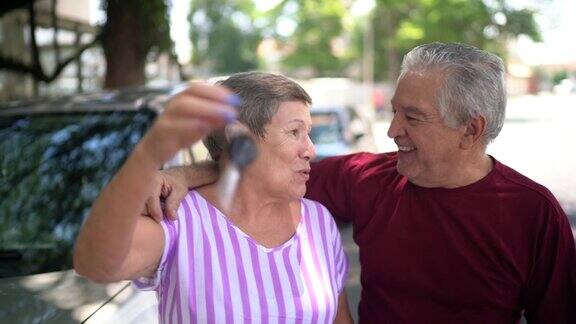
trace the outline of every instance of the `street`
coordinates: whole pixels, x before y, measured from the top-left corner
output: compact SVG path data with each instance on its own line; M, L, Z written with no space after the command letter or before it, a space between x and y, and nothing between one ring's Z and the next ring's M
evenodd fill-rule
M550 189L560 202L571 222L573 231L576 235L576 153L574 141L576 140L576 95L564 96L544 95L540 96L526 96L510 99L508 103L506 118L503 129L495 141L488 146L488 153L500 161ZM357 306L360 296L360 273L357 248L352 239L352 230L350 226L341 230L344 244L350 260L350 271L347 289L352 314L357 320ZM373 124L373 131L377 152L396 151L396 145L386 134L391 118L386 118Z

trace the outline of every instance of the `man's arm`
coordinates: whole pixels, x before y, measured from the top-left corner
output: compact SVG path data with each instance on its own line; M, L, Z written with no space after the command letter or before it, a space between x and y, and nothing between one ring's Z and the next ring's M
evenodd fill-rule
M338 304L336 316L334 322L334 324L346 324L353 323L352 317L350 311L347 299L346 289L343 289L338 298Z
M309 199L317 201L324 205L339 222L347 222L351 220L349 212L348 204L351 198L348 194L350 191L350 181L346 166L348 161L345 156L337 156L324 159L318 162L312 163L309 181L307 183L307 189L305 197Z
M189 166L180 166L156 172L154 179L154 188L146 202L146 208L142 211L142 215L154 218L158 222L162 221L163 213L173 219L177 217L176 210L188 192L189 188L193 188L216 182L219 176L218 168L216 162L205 162ZM351 201L346 195L349 186L345 169L348 161L345 156L341 156L322 160L312 164L312 169L307 186L306 198L318 201L327 207L336 218L342 221L349 221L347 202Z
M525 315L529 323L576 323L576 252L573 235L567 217L555 200L546 215L546 220L543 224L538 238L537 251L528 282L525 295L526 307Z
M337 221L342 222L346 222L353 221L355 217L355 201L358 194L358 186L366 162L370 160L375 155L368 153L358 153L354 154L326 158L311 165L310 179L307 184L306 198L317 201L324 205L332 214ZM371 188L372 192L377 188ZM366 195L365 200L370 198Z

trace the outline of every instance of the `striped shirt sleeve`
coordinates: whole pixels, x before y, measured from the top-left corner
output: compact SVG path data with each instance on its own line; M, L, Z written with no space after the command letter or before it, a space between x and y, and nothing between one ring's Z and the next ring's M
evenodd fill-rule
M143 277L137 278L132 281L135 287L140 290L156 290L158 287L169 259L169 256L173 255L174 250L178 239L178 220L169 220L166 216L160 224L164 233L164 250L158 267L155 273L150 277Z
M332 246L334 253L334 257L336 273L335 272L336 279L337 291L339 295L344 288L348 277L349 265L348 258L343 246L339 230L332 216L328 210L322 205L326 214L330 216L329 222L330 226L330 231L332 235Z

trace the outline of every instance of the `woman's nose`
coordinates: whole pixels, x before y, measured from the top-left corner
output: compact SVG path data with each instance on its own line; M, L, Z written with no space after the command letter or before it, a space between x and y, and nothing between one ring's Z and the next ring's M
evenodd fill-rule
M309 161L309 160L313 160L316 156L316 150L314 145L310 137L311 136L306 136L306 141L304 150L302 154L303 158L304 158Z

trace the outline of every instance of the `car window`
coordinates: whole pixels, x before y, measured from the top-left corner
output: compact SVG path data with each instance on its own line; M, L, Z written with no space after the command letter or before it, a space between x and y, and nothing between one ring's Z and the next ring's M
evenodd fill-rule
M38 114L0 117L0 278L34 274L68 269L72 268L71 251L76 235L93 201L152 123L155 114L149 111L132 111L59 114Z
M320 144L327 144L344 141L343 128L337 114L335 113L312 113L312 128L310 136L313 143L317 145Z

